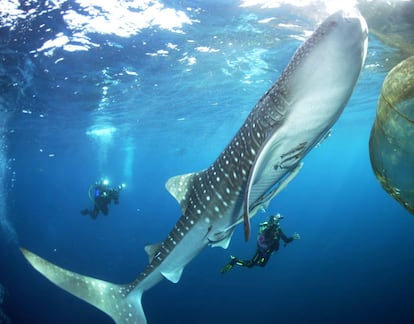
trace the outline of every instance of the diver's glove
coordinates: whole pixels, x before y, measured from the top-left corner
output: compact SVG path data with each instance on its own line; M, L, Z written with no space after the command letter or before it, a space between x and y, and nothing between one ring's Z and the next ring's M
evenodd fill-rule
M292 236L294 240L299 240L300 239L300 235L299 234L295 232L295 234L294 232Z

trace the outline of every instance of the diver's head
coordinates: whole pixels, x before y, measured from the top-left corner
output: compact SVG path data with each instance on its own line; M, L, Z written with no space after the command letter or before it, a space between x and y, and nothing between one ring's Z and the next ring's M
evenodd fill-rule
M108 186L109 184L109 180L106 178L101 178L101 179L96 181L95 184L97 186Z
M269 220L268 222L269 226L276 226L278 225L280 220L284 218L283 217L279 212L278 214L270 216Z

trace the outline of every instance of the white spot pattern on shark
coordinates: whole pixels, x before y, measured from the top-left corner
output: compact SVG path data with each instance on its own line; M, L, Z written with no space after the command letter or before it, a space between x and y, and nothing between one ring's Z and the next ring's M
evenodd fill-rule
M178 283L185 266L207 245L227 248L236 225L244 221L246 239L249 235L249 219L261 208L266 206L296 175L302 167L301 159L324 138L343 110L352 93L365 60L367 44L367 25L358 11L348 12L340 11L328 17L312 35L296 52L280 77L258 102L234 138L209 168L203 171L171 178L166 184L167 188L180 204L182 215L164 242L145 247L149 257L149 264L134 282L126 285L118 285L65 270L22 248L22 252L31 265L55 284L100 309L119 323L147 323L141 303L142 294L164 278Z

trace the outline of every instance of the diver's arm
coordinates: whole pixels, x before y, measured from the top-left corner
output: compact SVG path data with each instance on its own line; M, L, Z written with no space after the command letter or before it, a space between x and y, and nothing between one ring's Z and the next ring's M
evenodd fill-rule
M118 204L119 202L119 191L115 189L113 189L111 190L111 194L110 196L112 200L113 198L114 204Z
M280 238L287 244L292 242L294 239L294 237L287 237L281 229L279 229Z

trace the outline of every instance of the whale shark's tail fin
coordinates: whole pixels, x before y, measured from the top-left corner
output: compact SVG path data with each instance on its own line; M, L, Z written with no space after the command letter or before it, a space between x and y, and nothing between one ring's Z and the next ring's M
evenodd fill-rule
M85 276L66 270L55 265L25 249L21 248L22 253L32 266L54 284L103 311L107 314L117 323L134 323L145 324L146 320L141 301L142 292L134 285L118 285L90 277ZM133 294L129 293L133 290Z

